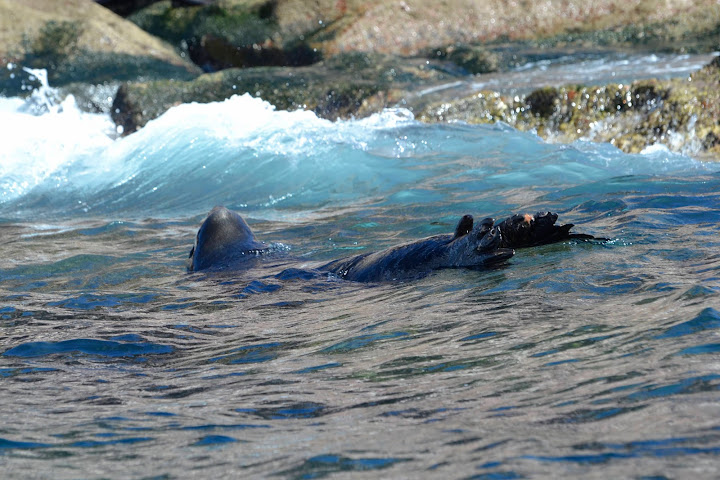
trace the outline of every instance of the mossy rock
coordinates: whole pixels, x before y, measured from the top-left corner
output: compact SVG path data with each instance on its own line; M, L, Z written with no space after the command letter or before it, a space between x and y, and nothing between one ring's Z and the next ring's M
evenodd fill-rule
M548 118L555 112L559 105L560 99L560 94L556 88L552 87L546 87L534 91L527 96L525 100L525 103L532 113L541 117Z
M177 46L183 41L208 35L224 38L231 43L239 45L261 43L272 36L276 28L272 15L264 8L267 2L257 1L247 1L223 2L202 6L174 8L170 0L166 0L154 4L132 15L128 19L144 30Z
M470 123L489 123L502 121L522 130L533 130L543 137L566 142L582 139L610 143L629 153L636 153L653 144L665 144L669 149L687 154L718 159L720 151L720 75L720 61L716 59L689 78L638 81L628 85L611 84L602 86L570 86L541 88L525 96L510 97L486 91L464 98L431 104L416 114L419 119L429 122L464 121Z

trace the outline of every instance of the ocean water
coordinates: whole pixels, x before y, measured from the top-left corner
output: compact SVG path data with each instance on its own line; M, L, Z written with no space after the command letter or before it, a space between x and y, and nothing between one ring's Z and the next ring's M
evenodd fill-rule
M720 163L705 163L653 146L640 155L626 155L608 144L552 144L505 126L428 125L417 122L407 110L392 109L366 119L330 122L307 112L281 112L246 94L220 103L179 105L135 134L120 139L108 117L80 112L69 97L59 105L0 98L0 321L0 466L3 478L479 478L717 478L720 453ZM461 215L494 216L552 210L578 231L611 238L603 244L569 242L518 251L507 263L484 271L446 270L406 283L364 284L286 273L289 269L371 250L432 234L451 232ZM259 239L282 246L244 271L188 274L184 266L198 226L213 205L231 206L247 218Z

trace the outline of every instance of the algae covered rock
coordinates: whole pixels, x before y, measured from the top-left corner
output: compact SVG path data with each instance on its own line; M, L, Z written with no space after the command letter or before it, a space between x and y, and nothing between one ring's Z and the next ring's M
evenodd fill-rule
M537 116L548 118L554 113L559 105L560 99L560 93L555 87L546 87L534 91L525 97L525 102L528 109Z
M416 114L419 119L429 122L463 121L470 123L492 123L501 121L521 130L534 130L542 137L556 141L569 142L580 139L610 143L629 153L639 153L651 145L660 144L673 151L695 156L717 155L720 150L720 61L717 57L708 65L688 78L665 80L644 80L626 84L611 84L600 86L576 86L544 87L525 95L508 96L485 90L460 99L433 103Z

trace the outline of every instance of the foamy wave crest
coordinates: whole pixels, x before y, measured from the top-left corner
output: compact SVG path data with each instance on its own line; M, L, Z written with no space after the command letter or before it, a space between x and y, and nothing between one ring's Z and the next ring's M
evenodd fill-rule
M35 117L21 114L17 109L9 109L7 122L17 122L21 134L2 147L3 163L4 169L0 174L6 195L2 200L11 212L50 208L69 214L94 212L101 213L109 210L142 212L146 214L204 209L218 203L264 207L282 204L315 205L330 201L343 201L394 183L401 178L419 178L413 174L404 175L387 162L387 156L400 158L407 147L397 142L395 131L400 125L414 122L408 112L390 111L362 120L335 122L322 119L308 111L278 111L269 103L246 94L219 102L203 104L192 103L176 106L132 135L114 141L108 134L113 128L108 117L80 113L69 98L62 111ZM382 155L373 154L370 150L383 151Z
M288 111L278 110L268 102L245 93L219 102L199 104L195 103L183 104L170 109L160 117L150 122L141 130L127 139L123 148L132 148L153 143L156 138L176 138L179 143L186 142L190 135L193 146L199 139L206 138L227 148L248 148L259 154L290 155L305 155L309 149L328 151L340 143L362 149L367 148L369 140L374 138L374 132L396 128L414 122L412 113L404 109L389 109L364 119L333 122L316 116L313 112L304 110Z
M60 169L87 158L94 158L114 142L111 137L115 131L115 126L106 115L91 114L82 112L77 108L73 97L69 96L55 109L42 115L35 115L28 113L25 101L18 99L0 99L0 125L3 125L3 134L0 143L0 203L16 199L50 178Z
M250 215L272 216L279 210L312 213L329 206L353 205L375 201L404 203L438 201L454 197L508 199L513 188L532 186L546 191L615 176L663 173L678 174L712 168L689 158L667 152L649 152L644 155L627 155L609 145L581 142L570 145L549 144L534 135L500 125L426 124L415 121L409 111L394 108L364 119L331 122L306 111L277 111L271 104L246 94L215 103L178 105L147 124L140 132L114 140L112 122L105 116L81 113L69 97L61 109L37 117L20 112L17 100L0 102L0 114L12 130L0 147L0 216L69 217L91 215L132 217L198 215L219 203L243 210Z

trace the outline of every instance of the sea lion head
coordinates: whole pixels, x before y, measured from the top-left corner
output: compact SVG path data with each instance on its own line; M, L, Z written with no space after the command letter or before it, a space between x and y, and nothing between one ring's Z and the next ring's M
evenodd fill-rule
M245 258L256 256L269 248L263 243L256 241L251 229L240 215L222 206L216 206L210 212L198 231L195 243L190 252L188 263L188 270L196 271L214 267L221 267Z

